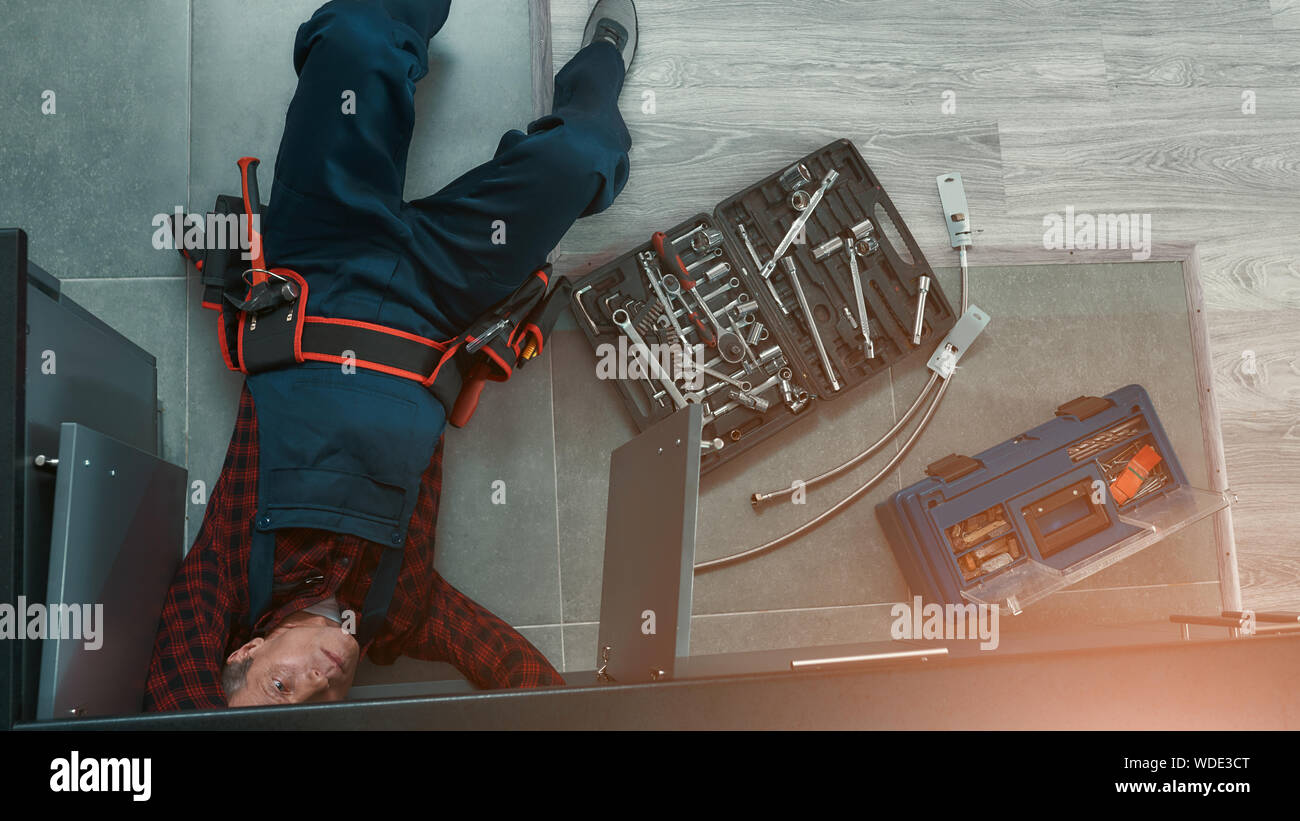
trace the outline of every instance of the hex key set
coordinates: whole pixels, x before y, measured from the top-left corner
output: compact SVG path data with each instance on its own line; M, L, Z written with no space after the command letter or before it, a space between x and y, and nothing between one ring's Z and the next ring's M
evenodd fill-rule
M958 318L916 243L882 186L851 141L838 140L781 169L719 204L713 214L700 214L659 234L575 283L571 307L599 358L612 354L629 367L618 370L616 385L639 430L643 431L687 404L702 404L705 429L700 471L712 470L815 411L818 400L832 400L918 351L930 352ZM895 248L890 236L898 237L905 248Z

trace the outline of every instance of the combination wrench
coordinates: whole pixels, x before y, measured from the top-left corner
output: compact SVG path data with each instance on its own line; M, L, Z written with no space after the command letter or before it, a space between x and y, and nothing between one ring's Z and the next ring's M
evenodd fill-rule
M706 317L715 330L715 339L723 333L723 329L707 303L707 297L701 295L700 291L695 288L693 283L685 285L674 275L668 274L663 277L662 284L666 292L681 301L685 305L684 291L690 291Z
M626 335L633 346L634 353L643 352L648 362L649 367L654 376L664 387L677 409L681 409L687 405L687 401L670 376L663 368L644 341L631 322L631 317L625 309L618 309L612 313L612 318L617 327Z
M742 384L751 384L743 380L747 373L743 370L731 375L730 379L715 382L700 391L683 394L684 400L688 403L697 403L701 402L717 391L729 385L735 385L738 381ZM760 353L757 360L760 367L782 356L782 351L779 345L773 345ZM712 372L714 366L721 366L727 363L719 357L707 361L702 365L694 365L694 369L701 370L707 373ZM653 397L657 399L663 392L659 392ZM750 389L748 393L756 393Z
M737 221L737 229L756 268L761 273L764 267L751 241L744 223ZM770 270L766 276L761 277L765 283L778 307L784 315L789 315L789 310L780 297L770 278Z
M711 334L697 314L687 303L679 289L668 287L668 276L664 276L659 281L668 292L677 298L682 304L691 322L698 331L701 340L710 347L716 347L716 337ZM637 256L645 266L646 272L662 273L658 266L654 264L655 254L647 251ZM673 313L670 303L665 303L669 308L668 312L671 317Z
M653 265L651 261L642 256L637 257L641 264L643 271L660 303L662 304L675 332L684 347L688 345L683 329L679 323L670 303L664 293L659 283L659 272Z

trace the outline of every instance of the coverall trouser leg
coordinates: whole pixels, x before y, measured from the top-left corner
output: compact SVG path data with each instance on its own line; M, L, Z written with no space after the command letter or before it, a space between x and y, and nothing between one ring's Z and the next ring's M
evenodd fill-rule
M495 157L434 194L409 201L403 200L407 156L415 118L415 83L429 72L427 42L446 19L450 0L334 0L317 11L298 31L293 57L300 80L287 116L265 229L268 262L307 274L314 295L308 307L327 315L399 325L427 323L431 328L404 327L449 337L508 295L539 266L576 219L608 208L627 181L630 138L616 104L625 73L618 50L603 41L581 50L556 76L553 112L500 138ZM377 254L395 254L397 267L363 262ZM322 284L310 280L331 274L338 276Z

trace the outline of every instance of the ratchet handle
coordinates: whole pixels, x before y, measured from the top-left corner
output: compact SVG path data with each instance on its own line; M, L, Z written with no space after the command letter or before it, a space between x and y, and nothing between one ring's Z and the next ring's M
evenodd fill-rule
M699 332L707 347L714 348L717 346L717 341L712 333L703 322L694 310L689 310L689 318Z
M694 288L696 284L681 258L671 246L664 232L655 232L651 237L652 246L661 263L671 269L678 277L683 288L689 290Z

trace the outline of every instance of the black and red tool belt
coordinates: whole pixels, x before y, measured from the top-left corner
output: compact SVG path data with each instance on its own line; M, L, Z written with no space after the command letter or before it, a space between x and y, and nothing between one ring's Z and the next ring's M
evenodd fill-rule
M182 248L181 253L199 269L204 287L203 306L218 311L219 346L227 367L249 375L315 361L367 369L420 382L444 404L450 424L462 428L471 418L487 381L508 381L514 371L541 354L560 311L566 307L571 289L566 279L554 277L549 264L529 276L518 289L450 340L432 340L407 331L356 320L313 315L310 311L308 282L299 273L287 268L267 268L259 237L252 229L253 209L266 213L258 198L256 172L259 160L245 156L240 162L242 196L219 195L212 214L221 219L245 216L254 257L250 265L239 248L205 249L199 260Z

